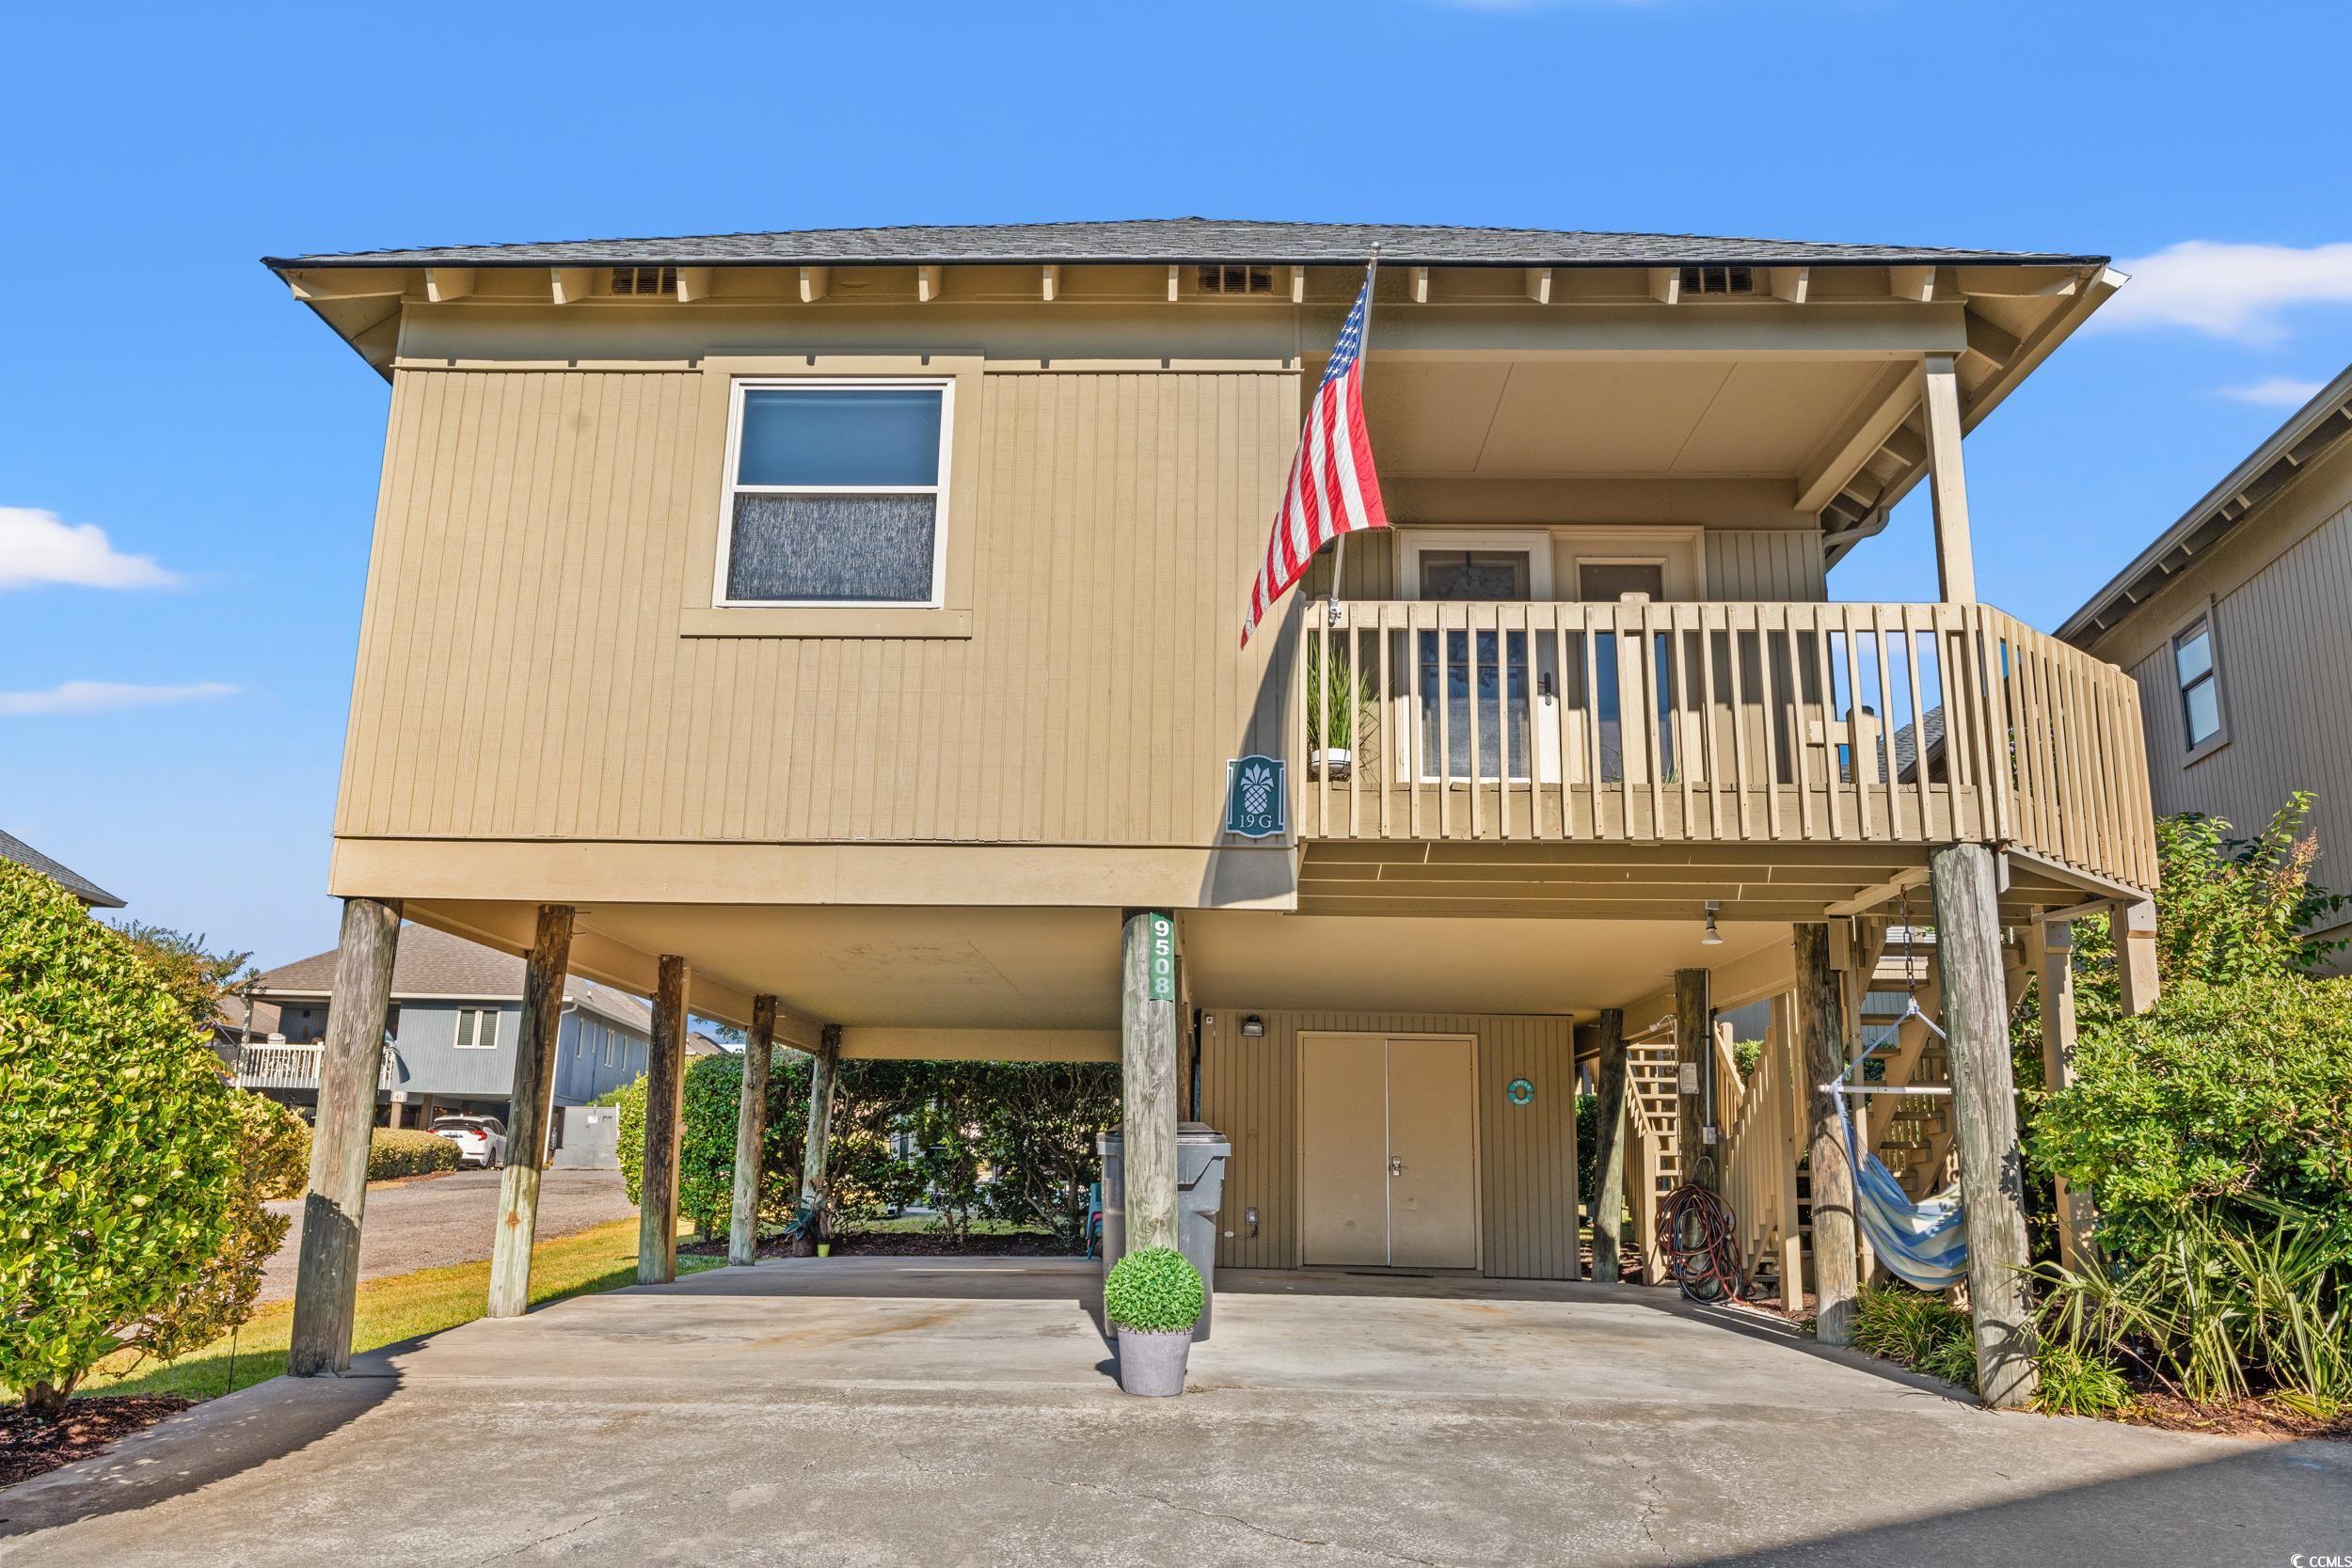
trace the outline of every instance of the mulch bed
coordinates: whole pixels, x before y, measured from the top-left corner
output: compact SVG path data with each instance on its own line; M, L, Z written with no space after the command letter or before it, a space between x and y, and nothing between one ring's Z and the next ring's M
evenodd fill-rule
M971 1235L960 1241L946 1232L858 1232L836 1238L833 1244L833 1256L1079 1256L1078 1252L1059 1238L1044 1231ZM696 1256L725 1256L728 1245L723 1237L679 1244L680 1253ZM764 1241L756 1251L760 1258L792 1257L791 1244L780 1238Z
M71 1400L63 1418L53 1422L18 1405L0 1410L0 1487L9 1486L91 1455L188 1407L192 1401L175 1396L92 1396Z
M2117 1418L2126 1423L2199 1433L2286 1440L2327 1440L2352 1443L2352 1412L2330 1418L2310 1417L2261 1399L2248 1398L2225 1405L2200 1405L2171 1394L2141 1393Z

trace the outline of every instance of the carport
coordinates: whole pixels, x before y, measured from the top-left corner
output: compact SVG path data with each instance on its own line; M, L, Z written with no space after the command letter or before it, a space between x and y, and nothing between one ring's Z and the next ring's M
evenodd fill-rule
M266 1568L338 1559L384 1564L501 1560L890 1563L1629 1563L1665 1560L1973 1563L2010 1560L2275 1561L2340 1546L2352 1524L2352 1447L2254 1443L1982 1410L1946 1387L1809 1341L1761 1315L1708 1312L1642 1287L1288 1271L1225 1275L1216 1338L1195 1354L1189 1398L1161 1402L1120 1397L1087 1304L1095 1275L1081 1259L850 1259L773 1260L564 1303L356 1360L348 1379L275 1380L174 1418L109 1455L8 1493L0 1555L57 1568L232 1560Z

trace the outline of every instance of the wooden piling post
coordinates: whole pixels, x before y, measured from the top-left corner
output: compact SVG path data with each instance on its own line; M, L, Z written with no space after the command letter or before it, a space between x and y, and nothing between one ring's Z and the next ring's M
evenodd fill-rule
M1714 1032L1707 969L1678 969L1675 974L1677 1102L1677 1148L1683 1182L1693 1182L1711 1191L1721 1192L1720 1146L1712 1096Z
M508 1149L501 1182L501 1208L494 1236L487 1314L494 1319L516 1317L527 1309L537 1203L546 1162L563 1000L575 912L570 906L540 905L532 945L526 958L522 1012L507 1116Z
M821 1201L827 1191L831 1112L835 1095L842 1035L840 1025L826 1024L820 1032L819 1044L814 1058L804 1141L801 1201L803 1210ZM793 1249L795 1256L815 1256L816 1236L803 1232L796 1238Z
M2045 1087L2053 1093L2072 1084L2077 1034L2071 921L2050 921L2028 927L2028 956L2038 974ZM2093 1255L2092 1238L2096 1217L2089 1194L2074 1191L2062 1176L2054 1180L2061 1263L2071 1269L2081 1269Z
M749 1266L755 1261L762 1167L777 999L771 994L755 996L752 1027L746 1045L739 1101L730 1220L728 1261L731 1266Z
M402 907L397 899L353 897L344 899L328 1018L321 1053L320 1076L287 1368L293 1376L348 1370L355 1315L358 1252L366 1192L367 1169Z
M661 955L660 960L646 1077L646 1105L640 1188L640 1228L637 1279L640 1284L664 1283L675 1277L678 1166L687 1021L688 966L682 956Z
M1808 1150L1813 1271L1817 1302L1816 1338L1824 1344L1847 1344L1858 1285L1853 1170L1835 1096L1823 1087L1841 1076L1848 1067L1840 1025L1842 1015L1836 973L1832 966L1830 929L1826 923L1798 923L1793 928L1796 984L1797 1058L1810 1111ZM1798 1302L1793 1289L1787 1304L1793 1309Z
M1623 1275L1620 1250L1622 1213L1624 1209L1627 1125L1628 1051L1622 1008L1602 1009L1598 1019L1599 1051L1597 1078L1597 1143L1595 1164L1598 1189L1592 1198L1593 1278L1615 1282Z
M1171 912L1131 909L1124 917L1121 970L1123 1168L1126 1206L1126 1246L1131 1250L1177 1245L1177 1148L1175 925Z
M2027 1291L2019 1272L2030 1262L2013 1082L1993 850L1983 844L1957 844L1935 850L1930 860L1942 1007L1952 1082L1953 1120L1969 1253L1968 1279L1980 1398L1991 1408L2025 1406L2035 1391L2034 1338Z

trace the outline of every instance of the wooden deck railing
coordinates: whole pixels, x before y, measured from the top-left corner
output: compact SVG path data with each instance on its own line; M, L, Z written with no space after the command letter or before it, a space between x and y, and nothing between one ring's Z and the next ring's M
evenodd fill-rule
M319 1085L322 1048L316 1044L266 1043L241 1046L234 1078L239 1086L250 1088L315 1089ZM386 1049L379 1073L378 1087L390 1087L394 1085L397 1065L394 1051Z
M1301 839L1938 843L1973 839L2011 845L2138 889L2154 885L2154 847L2137 693L2127 674L1987 606L1809 603L1502 603L1383 601L1306 605L1292 743Z

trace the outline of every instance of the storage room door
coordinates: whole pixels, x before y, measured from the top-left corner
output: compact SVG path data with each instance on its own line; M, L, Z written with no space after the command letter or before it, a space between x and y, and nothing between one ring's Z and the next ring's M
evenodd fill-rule
M1475 1183L1474 1040L1462 1037L1393 1037L1387 1040L1390 1261L1399 1267L1473 1269L1479 1263Z
M1375 1034L1303 1033L1298 1037L1301 1064L1301 1263L1311 1266L1385 1265L1389 1260L1386 1126L1388 1091L1385 1038Z

